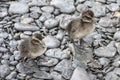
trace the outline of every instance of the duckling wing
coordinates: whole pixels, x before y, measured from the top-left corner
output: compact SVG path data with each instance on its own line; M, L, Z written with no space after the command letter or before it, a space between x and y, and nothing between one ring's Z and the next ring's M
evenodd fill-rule
M29 53L29 41L28 40L24 40L19 46L19 50L21 54L22 57L24 57L28 55Z

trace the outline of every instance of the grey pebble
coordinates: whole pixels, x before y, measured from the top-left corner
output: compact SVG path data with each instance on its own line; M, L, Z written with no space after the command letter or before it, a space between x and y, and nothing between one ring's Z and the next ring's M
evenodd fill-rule
M10 4L9 11L11 13L15 13L22 14L28 12L29 7L28 6L27 4L18 2L13 2Z
M48 19L50 18L54 18L52 17L54 16L49 13L47 13L43 12L39 19L39 20L43 22Z
M18 63L16 66L17 71L24 74L27 73L32 73L34 71L30 68L25 67L23 63Z
M40 15L36 12L31 12L30 15L31 18L38 19Z
M0 34L0 38L4 38L4 39L8 37L8 33L6 32L1 32Z
M44 24L48 30L49 29L56 27L58 25L58 21L56 19L52 18L48 19L44 22Z
M8 53L7 53L3 55L2 58L7 60L8 59L10 58L10 54Z
M60 59L64 59L69 57L69 55L65 53L60 49L58 48L53 48L55 49L50 49L46 51L45 55L49 57L52 57Z
M33 22L34 20L34 19L29 17L27 18L22 18L21 22L19 23L25 24L29 24Z
M47 13L52 13L54 11L54 7L52 6L45 6L41 8L41 10Z
M41 12L40 7L34 6L30 8L30 11L33 12L42 13L42 10Z
M39 27L31 25L27 25L19 23L15 23L14 26L15 29L19 31L35 31L39 30Z
M74 71L72 76L70 80L90 80L90 78L84 68L77 67Z
M66 29L67 26L70 21L71 21L72 17L71 15L66 14L62 14L58 16L56 16L56 18L59 22L60 27L64 29Z
M72 0L60 0L62 1L58 0L52 0L51 3L51 5L53 5L58 8L59 8L61 12L66 13L71 13L75 11L74 1Z
M45 43L48 48L55 48L59 47L60 43L60 41L54 37L49 35L44 38Z
M119 40L120 40L120 31L116 31L118 32L115 32L114 37L114 39Z
M105 0L95 0L102 3L105 3L107 1Z
M6 8L1 8L0 13L0 18L2 18L8 15L8 12Z
M0 47L0 52L7 52L8 50L8 49L4 47Z
M99 58L100 65L101 64L105 66L107 66L110 62L111 61L107 58L106 58L102 57L104 58Z
M63 77L66 79L70 79L70 78L72 75L73 71L72 62L69 60L63 59L62 61L55 66L54 70L59 71L61 72ZM63 65L64 65L64 66L63 67Z
M11 40L9 44L11 48L16 48L17 46L17 41L13 40Z
M56 36L57 39L62 40L65 34L66 33L62 30L59 30Z
M97 17L105 16L106 12L106 6L102 5L94 5L92 8L92 9L96 18Z
M120 9L118 4L114 3L112 3L108 5L107 8L111 11L118 11Z
M36 63L41 66L48 66L48 67L56 65L58 63L58 59L54 58L49 58L45 60L40 61L42 60L40 60Z
M94 53L95 51L95 55L102 57L113 57L116 53L116 48L111 46L112 47L105 46L104 47L100 47L96 49L95 49Z
M14 71L10 73L6 78L7 80L11 80L17 76L17 72Z
M0 77L4 77L10 73L10 69L8 65L0 65Z
M33 74L33 76L37 78L44 79L52 79L52 76L48 73L44 71L39 71Z
M88 9L88 6L84 4L80 4L77 6L77 10L80 12L82 12Z
M51 72L51 76L52 76L54 80L65 80L62 76L62 75L54 71L55 72Z
M1 63L4 65L8 65L10 63L9 60L1 60Z
M19 60L21 58L20 53L19 51L14 51L14 54L13 52L15 60Z

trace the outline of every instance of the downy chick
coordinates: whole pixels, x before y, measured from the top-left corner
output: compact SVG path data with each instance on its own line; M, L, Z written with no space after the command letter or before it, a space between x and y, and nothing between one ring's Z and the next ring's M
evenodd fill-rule
M68 33L69 38L73 41L73 39L78 39L82 40L82 38L86 36L92 32L94 31L95 27L94 28L93 23L94 13L90 10L86 10L88 11L84 11L82 14L82 18L76 19L77 20L72 20L68 25L66 29L66 30Z
M94 31L95 27L94 28L93 23L94 13L90 10L88 10L82 13L82 18L80 19L72 20L68 25L66 31L67 31L70 38L71 39L81 39L87 35Z
M43 38L39 33L35 33L33 36L27 39L26 39L22 42L21 43L18 47L19 51L20 51L21 57L25 58L24 59L28 57L35 58L42 55L46 50L47 48L43 40Z

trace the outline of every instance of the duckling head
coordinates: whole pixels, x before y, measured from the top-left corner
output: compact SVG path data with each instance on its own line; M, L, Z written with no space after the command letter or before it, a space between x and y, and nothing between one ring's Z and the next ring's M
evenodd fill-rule
M40 45L41 47L45 47L45 44L43 40L43 36L41 34L37 33L36 33L32 36L31 41L31 43L34 45Z
M89 10L85 11L82 13L82 20L83 22L92 23L93 21L94 15L93 11Z

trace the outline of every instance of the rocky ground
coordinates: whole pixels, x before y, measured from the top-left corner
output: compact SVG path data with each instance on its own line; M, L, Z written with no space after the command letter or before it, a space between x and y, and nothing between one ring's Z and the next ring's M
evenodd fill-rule
M14 1L0 0L0 80L120 80L120 39L120 0L24 0ZM85 43L86 43L84 47L86 51L86 54L81 55L77 54L73 57L74 51L73 46L70 42L68 37L65 31L66 26L70 20L74 18L78 18L81 12L88 9L90 9L94 12L95 16L94 20L94 24L96 28L94 32L88 36L84 38ZM27 38L36 32L40 32L45 37L44 40L48 48L44 55L35 59L31 60L27 63L26 64L27 66L23 65L21 61L20 54L18 50L17 49L18 44L24 39ZM93 61L91 62L87 63L89 61Z

